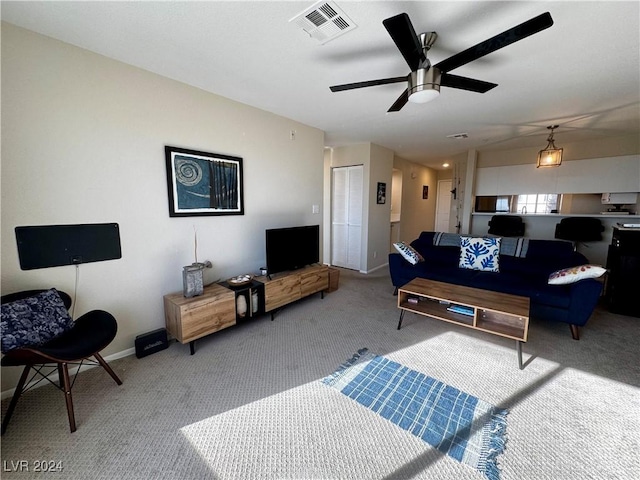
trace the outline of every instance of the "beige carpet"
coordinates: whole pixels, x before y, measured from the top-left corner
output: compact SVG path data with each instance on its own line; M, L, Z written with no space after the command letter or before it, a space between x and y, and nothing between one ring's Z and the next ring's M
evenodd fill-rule
M640 427L640 319L597 310L578 342L572 339L567 325L533 321L524 351L525 362L533 356L523 371L518 369L514 341L407 313L401 331L396 330L398 315L387 270L367 276L342 270L340 289L321 298L316 295L283 309L273 322L266 316L198 341L196 355L189 356L189 347L173 343L169 349L139 360L132 356L111 363L125 384L119 387L100 368L81 373L73 390L78 431L70 435L62 393L50 386L28 392L19 403L2 442L3 478L132 479L482 479L481 474L442 454L415 437L318 381L363 346L491 403L508 408L507 448L500 460L503 480L538 479L640 479L639 447ZM63 472L38 473L9 471L22 459L32 468L36 459L61 462Z

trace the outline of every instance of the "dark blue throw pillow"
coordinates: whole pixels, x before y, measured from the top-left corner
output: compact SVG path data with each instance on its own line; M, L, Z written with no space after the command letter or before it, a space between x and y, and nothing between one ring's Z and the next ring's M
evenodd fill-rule
M42 345L70 329L74 323L56 289L51 289L27 298L4 304L1 307L0 333L1 337L1 352L5 353L17 348Z

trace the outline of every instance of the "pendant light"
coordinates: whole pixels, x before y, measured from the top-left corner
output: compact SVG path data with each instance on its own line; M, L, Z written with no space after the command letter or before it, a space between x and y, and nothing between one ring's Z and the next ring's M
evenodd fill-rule
M555 147L553 136L553 130L559 127L557 125L556 125L546 127L551 131L547 139L548 144L545 149L538 152L537 167L556 167L561 165L563 149Z

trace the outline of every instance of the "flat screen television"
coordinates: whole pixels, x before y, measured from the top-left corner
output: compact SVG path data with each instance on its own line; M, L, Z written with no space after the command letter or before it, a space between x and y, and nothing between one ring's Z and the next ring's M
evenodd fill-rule
M309 226L301 226L284 228L270 229L266 229L266 252L267 270L269 275L284 271L293 270L319 262L319 225L313 225Z

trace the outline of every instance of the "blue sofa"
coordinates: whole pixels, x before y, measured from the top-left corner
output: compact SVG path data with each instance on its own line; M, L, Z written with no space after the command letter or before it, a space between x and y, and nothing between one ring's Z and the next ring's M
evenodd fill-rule
M502 238L499 259L499 272L491 272L465 269L458 266L460 252L459 235L435 232L422 232L420 236L410 244L425 260L413 265L397 253L388 254L391 279L396 290L416 277L530 297L530 318L569 323L573 339L579 340L579 327L584 326L590 317L600 298L602 283L595 279L585 279L566 285L548 285L548 277L552 272L565 268L588 264L587 258L574 250L571 241Z

